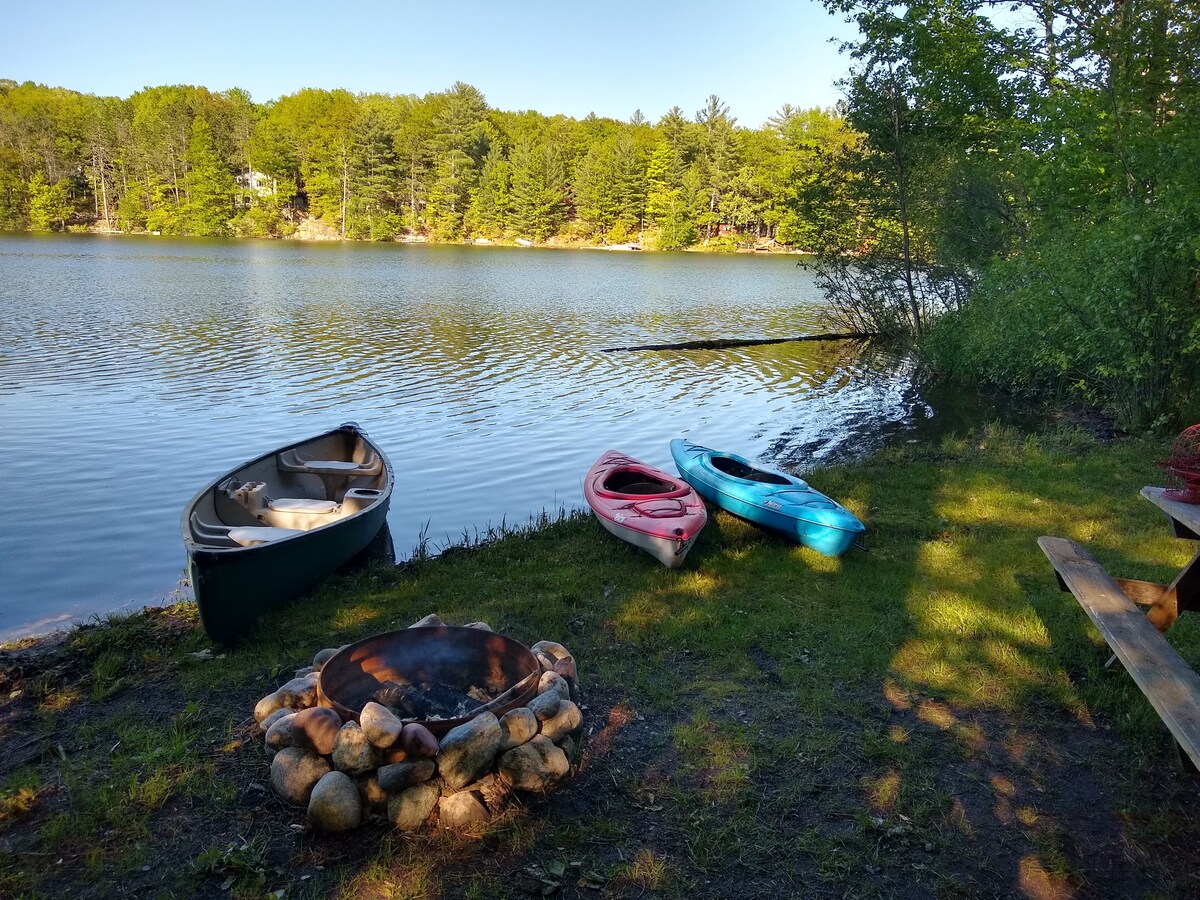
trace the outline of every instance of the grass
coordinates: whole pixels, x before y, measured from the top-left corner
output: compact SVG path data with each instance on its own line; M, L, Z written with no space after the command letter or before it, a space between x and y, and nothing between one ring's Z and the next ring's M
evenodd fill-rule
M484 543L392 569L368 568L329 580L312 598L265 619L242 647L211 648L188 605L100 622L71 634L41 662L0 682L9 699L0 740L15 748L0 786L0 894L105 896L115 885L143 894L318 897L690 896L1189 896L1200 892L1195 782L1180 775L1165 728L1128 677L1102 668L1106 649L1073 599L1059 592L1035 538L1049 533L1081 540L1113 573L1167 582L1191 556L1137 489L1156 480L1161 445L1142 439L1103 445L1070 431L1033 435L990 429L933 446L893 448L859 465L811 473L812 483L841 500L868 523L871 551L829 560L718 512L680 571L666 571L581 516L546 517L533 528L476 535ZM479 620L526 643L556 639L576 653L588 709L582 770L565 789L512 811L476 841L442 834L403 836L372 825L350 837L305 834L302 815L263 791L267 765L246 724L252 705L321 649L410 623L432 611L456 624ZM1187 616L1169 634L1186 660L1200 665L1200 631Z

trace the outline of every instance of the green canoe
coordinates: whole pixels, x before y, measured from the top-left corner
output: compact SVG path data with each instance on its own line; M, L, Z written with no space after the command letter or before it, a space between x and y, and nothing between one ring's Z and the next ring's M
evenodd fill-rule
M243 464L207 485L184 508L181 524L192 586L204 629L216 643L233 643L246 633L260 615L293 600L319 580L363 551L385 524L394 478L389 460L356 424L345 424L332 431L272 451Z

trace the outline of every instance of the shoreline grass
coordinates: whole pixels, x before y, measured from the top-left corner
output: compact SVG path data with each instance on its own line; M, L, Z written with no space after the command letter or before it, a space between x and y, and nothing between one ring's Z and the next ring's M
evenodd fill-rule
M810 479L868 523L871 551L830 560L717 512L681 570L671 571L611 537L587 515L568 514L394 568L370 567L329 579L311 598L268 618L237 648L212 648L189 605L151 610L74 630L45 650L9 648L0 659L0 894L22 897L107 895L285 897L699 896L1182 897L1199 894L1197 782L1181 774L1165 727L1123 671L1104 671L1105 647L1070 594L1060 593L1035 538L1050 533L1082 541L1111 572L1167 582L1194 552L1136 492L1159 478L1160 441L1128 438L1106 446L1075 430L1026 434L994 427L932 446L893 447L852 466L819 470ZM532 798L474 841L443 834L404 836L371 825L348 837L307 833L302 810L286 807L265 789L267 763L248 725L251 707L321 648L409 624L432 611L454 625L479 620L523 642L560 640L579 661L587 729L580 773L548 798ZM1170 632L1171 642L1192 665L1200 665L1200 628L1186 616Z

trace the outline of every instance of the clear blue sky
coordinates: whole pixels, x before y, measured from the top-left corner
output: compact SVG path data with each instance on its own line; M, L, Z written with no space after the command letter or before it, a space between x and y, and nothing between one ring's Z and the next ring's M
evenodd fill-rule
M691 2L519 2L339 2L243 3L198 0L188 4L136 0L47 3L11 3L0 36L0 77L66 87L86 93L126 97L145 86L194 83L218 91L241 86L259 103L309 87L398 94L437 92L460 80L479 88L493 107L583 117L589 112L625 120L638 108L653 122L675 104L690 118L713 92L727 102L740 124L756 128L785 102L797 107L830 106L841 96L834 85L849 63L828 39L853 37L852 29L813 0L749 3L703 0Z

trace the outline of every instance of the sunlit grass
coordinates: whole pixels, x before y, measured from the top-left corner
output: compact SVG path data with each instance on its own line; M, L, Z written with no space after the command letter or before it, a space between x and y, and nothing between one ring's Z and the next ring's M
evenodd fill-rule
M1010 889L1068 889L1079 876L1066 824L1048 808L1045 785L1066 767L1082 767L1120 803L1121 840L1147 862L1146 884L1180 895L1155 851L1193 836L1185 821L1157 810L1152 788L1126 773L1174 764L1155 713L1122 673L1102 670L1106 649L1071 596L1060 592L1035 539L1045 533L1081 539L1114 574L1167 581L1190 555L1136 490L1157 477L1154 445L1133 440L1105 448L1072 431L1031 437L995 428L934 447L898 447L855 466L813 472L813 485L843 500L867 522L869 550L830 560L717 510L682 569L669 571L616 540L586 515L547 516L539 529L496 529L466 547L396 568L370 567L328 580L312 597L269 616L237 648L211 648L188 610L108 620L71 637L60 676L26 684L44 746L24 774L0 789L0 829L33 850L23 874L0 880L0 890L38 895L56 874L45 861L73 859L81 872L138 871L156 846L188 844L197 867L157 890L187 894L189 876L215 896L226 879L233 894L354 897L521 896L522 870L536 871L538 890L715 897L735 872L742 894L803 895L806 885L828 895L883 896L898 883L932 895L970 896L1000 858ZM304 814L246 792L247 779L265 781L266 763L244 725L252 704L324 648L411 624L432 611L454 625L480 620L524 642L556 639L576 654L589 716L581 779L591 799L523 805L476 841L365 831L345 864L320 836L292 837ZM149 683L173 698L173 713L152 721L122 701ZM1184 619L1171 631L1171 642L1193 663L1200 662L1200 626ZM159 835L157 828L194 819L221 835ZM1047 738L1046 727L1067 728L1101 760ZM1088 742L1100 723L1114 724L1128 744Z

